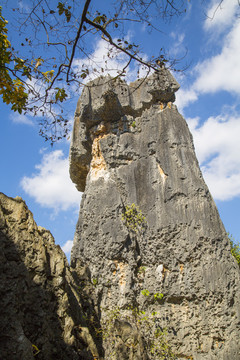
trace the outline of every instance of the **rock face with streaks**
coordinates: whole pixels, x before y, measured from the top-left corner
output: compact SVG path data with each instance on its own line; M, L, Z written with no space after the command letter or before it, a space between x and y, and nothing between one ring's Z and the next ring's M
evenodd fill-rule
M0 360L31 360L35 359L46 360L73 360L98 358L98 352L97 347L87 327L84 315L84 310L82 305L84 302L79 293L80 288L69 267L65 256L60 247L55 245L54 240L50 232L36 225L30 212L21 198L9 198L0 192L0 322Z
M105 350L105 359L156 359L166 355L168 359L221 360L240 359L240 275L238 266L231 254L229 242L214 202L204 181L196 158L191 134L185 121L173 103L178 86L175 80L165 69L159 74L154 74L144 81L139 80L129 85L120 80L113 80L109 77L96 79L85 87L77 105L70 155L70 175L79 190L84 192L71 257L71 264L77 272L85 273L94 286L93 297L96 311L101 319Z

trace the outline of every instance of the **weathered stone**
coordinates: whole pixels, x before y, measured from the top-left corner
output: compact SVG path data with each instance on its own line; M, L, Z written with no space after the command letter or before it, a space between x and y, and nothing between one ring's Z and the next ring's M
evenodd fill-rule
M118 321L127 321L142 334L143 348L139 342L135 349L147 348L146 342L152 335L143 326L151 321L153 328L167 329L166 339L179 359L210 360L227 360L240 359L240 293L239 289L240 279L239 269L230 252L230 245L215 204L204 181L196 158L191 134L185 121L172 103L178 86L172 77L163 70L163 83L156 80L154 75L144 82L139 81L129 85L120 81L112 82L110 78L101 78L91 83L84 89L77 106L70 157L70 175L80 191L84 190L71 258L72 265L78 272L82 268L87 269L95 290L95 305L103 325L108 321L108 313L120 308L120 312L116 317ZM127 206L131 209L132 203L136 205L147 219L139 222L133 215L133 229L124 222ZM120 333L112 343L124 343L120 347L125 355L120 355L120 350L115 351L115 358L139 359L137 352L130 356ZM145 319L138 326L132 312L140 309L146 311ZM105 359L114 358L110 344L105 340ZM150 358L158 358L147 351Z
M120 79L112 80L110 76L106 77L101 77L91 82L84 88L81 96L78 102L75 114L75 118L70 155L70 174L72 181L76 184L79 191L84 191L85 187L86 178L91 160L93 133L103 134L106 130L102 123L111 125L111 131L115 132L119 130L119 126L124 128L129 126L129 121L135 117L139 117L145 109L149 108L153 104L157 102L162 103L171 102L175 100L175 91L179 89L179 85L169 72L163 70L158 74L152 74L149 78L144 80L147 86L141 86L143 79L128 85Z
M0 360L31 360L35 359L46 360L61 359L66 360L93 359L93 355L98 357L98 350L87 327L79 293L79 285L72 275L65 256L60 247L55 245L54 240L50 232L36 225L31 214L23 200L19 197L12 199L0 193L0 313Z

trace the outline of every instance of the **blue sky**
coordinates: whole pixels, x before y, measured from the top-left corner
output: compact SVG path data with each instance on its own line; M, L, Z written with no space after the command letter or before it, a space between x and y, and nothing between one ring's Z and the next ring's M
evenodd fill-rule
M144 26L136 30L132 23L127 32L127 37L135 42L141 41L145 59L157 52L160 47L164 47L172 57L183 58L179 66L183 68L188 65L186 71L174 74L181 86L177 94L176 102L179 110L187 121L193 135L196 152L205 180L215 200L226 229L238 242L240 238L239 224L240 220L240 79L240 8L237 0L225 0L215 13L219 1L189 1L186 14L173 20L172 22L162 26L163 33L149 34ZM20 196L25 200L37 223L51 231L55 238L56 243L61 245L69 257L69 253L77 221L81 195L71 182L68 172L68 156L70 141L64 140L52 147L38 135L39 128L33 117L15 114L1 101L1 115L2 119L0 136L1 164L0 191L11 197ZM92 44L92 57L99 66L105 66L106 45L103 40L96 39ZM72 121L75 107L81 90L76 88L74 96L69 105L70 120ZM109 68L119 68L124 62L123 57L115 57L108 64ZM75 59L74 66L78 67L90 61L83 57ZM127 75L129 80L136 79L136 69L133 65ZM6 18L12 8L10 4L3 14Z

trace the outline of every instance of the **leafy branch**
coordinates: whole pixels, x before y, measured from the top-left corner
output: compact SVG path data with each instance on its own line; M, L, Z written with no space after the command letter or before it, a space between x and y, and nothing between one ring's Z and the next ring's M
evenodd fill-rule
M112 2L107 14L94 8L96 4L89 0L81 4L72 0L59 0L54 6L46 0L34 0L25 7L12 9L13 13L18 14L18 21L8 23L2 15L2 8L0 8L0 46L1 50L0 59L0 93L4 102L11 105L12 110L25 114L37 116L40 126L40 133L46 140L50 140L51 144L67 135L69 128L68 110L64 106L65 102L75 95L76 89L80 88L91 75L96 76L105 72L103 67L95 62L91 55L91 43L96 41L98 36L110 46L106 54L105 68L107 69L107 63L115 56L124 55L124 63L120 69L115 70L118 76L124 76L131 64L135 63L149 71L157 71L163 66L174 67L175 60L171 61L163 52L161 47L159 56L152 57L149 61L142 57L140 45L130 41L126 37L125 25L130 23L137 24L146 24L148 30L160 31L153 20L155 16L162 19L182 14L186 0L122 0L118 2ZM9 42L7 26L12 26L19 35L14 44ZM76 59L80 59L81 66L76 66ZM88 59L89 63L82 61L83 57Z

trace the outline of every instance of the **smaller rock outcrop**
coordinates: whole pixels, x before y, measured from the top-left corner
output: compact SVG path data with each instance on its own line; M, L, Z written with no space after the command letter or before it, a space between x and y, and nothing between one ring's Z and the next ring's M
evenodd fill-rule
M0 193L0 314L0 360L50 360L59 359L68 360L91 359L98 358L98 350L87 328L81 303L79 284L72 274L67 262L65 255L59 246L55 245L54 240L50 232L41 227L37 226L31 213L22 199L18 197L14 199Z

